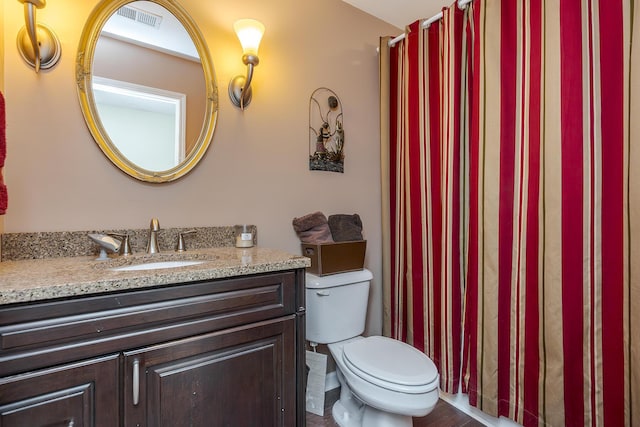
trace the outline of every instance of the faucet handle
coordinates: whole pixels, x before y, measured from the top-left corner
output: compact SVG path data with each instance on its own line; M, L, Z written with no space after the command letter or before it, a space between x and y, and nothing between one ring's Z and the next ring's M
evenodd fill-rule
M115 252L119 251L121 246L121 242L109 236L104 234L94 233L89 233L88 237L97 244L99 245L100 253L98 258L95 259L100 260L104 260L108 259L107 251Z
M120 255L127 256L132 254L132 252L130 244L130 236L127 234L113 233L109 233L110 236L113 236L121 239L121 244L119 252Z
M194 229L182 232L179 233L178 241L176 247L176 252L182 252L186 251L186 248L184 240L184 236L196 233L196 229Z

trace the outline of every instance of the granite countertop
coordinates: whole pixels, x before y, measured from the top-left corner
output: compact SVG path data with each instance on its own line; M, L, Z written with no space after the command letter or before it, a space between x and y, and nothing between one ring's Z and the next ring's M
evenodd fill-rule
M220 247L207 249L199 249L182 253L166 252L151 255L145 254L113 257L105 261L97 261L94 256L87 256L0 262L0 305L19 303L141 288L154 286L246 275L308 267L312 264L308 258L278 250L256 247L245 249L230 247ZM149 270L115 271L111 269L128 265L175 260L199 260L205 262L196 265Z

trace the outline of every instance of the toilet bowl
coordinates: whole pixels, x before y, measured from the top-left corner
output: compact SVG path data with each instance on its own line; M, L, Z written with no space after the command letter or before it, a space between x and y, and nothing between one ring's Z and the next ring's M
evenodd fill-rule
M437 403L439 394L438 389L439 376L436 367L428 357L411 346L390 338L375 336L365 338L360 336L344 341L327 345L338 368L338 378L342 387L340 400L334 405L333 412L334 419L341 427L362 426L398 427L412 426L412 416L423 416L429 413Z
M326 343L337 366L336 371L341 388L340 398L332 408L333 418L340 427L407 427L412 426L412 417L426 415L435 407L439 396L438 386L439 376L435 364L423 353L411 346L398 340L379 336L364 337L360 335L364 329L369 283L372 277L368 270L320 277L307 273L307 338L313 343Z

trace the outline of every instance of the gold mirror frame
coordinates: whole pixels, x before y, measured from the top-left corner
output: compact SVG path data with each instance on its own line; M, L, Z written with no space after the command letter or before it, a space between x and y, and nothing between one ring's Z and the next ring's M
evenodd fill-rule
M207 95L204 122L199 136L193 148L181 163L170 169L162 171L147 170L133 163L120 153L104 128L99 118L92 87L92 68L96 45L106 21L121 7L137 0L104 0L94 8L88 19L83 30L79 44L76 62L76 76L77 88L81 109L87 125L96 143L113 164L129 175L141 181L156 183L173 181L183 176L193 169L204 155L210 144L216 124L218 109L218 90L213 65L207 45L197 25L183 8L173 0L147 0L162 6L174 15L183 26L194 43L202 64Z

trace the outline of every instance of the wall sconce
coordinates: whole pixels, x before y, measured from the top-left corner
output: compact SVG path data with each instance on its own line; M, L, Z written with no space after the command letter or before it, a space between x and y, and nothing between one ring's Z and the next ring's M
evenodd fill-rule
M251 83L254 67L259 64L258 48L265 29L264 25L256 20L248 19L242 19L235 22L233 26L243 48L243 55L242 59L244 64L247 65L247 76L238 75L231 80L228 91L231 100L233 104L243 110L250 103L252 94Z
M37 24L36 19L36 10L45 7L47 0L17 0L24 4L24 8L25 26L18 32L17 41L17 47L23 59L38 73L40 69L47 69L53 67L57 63L60 58L61 52L61 46L58 38L50 28L42 24Z

